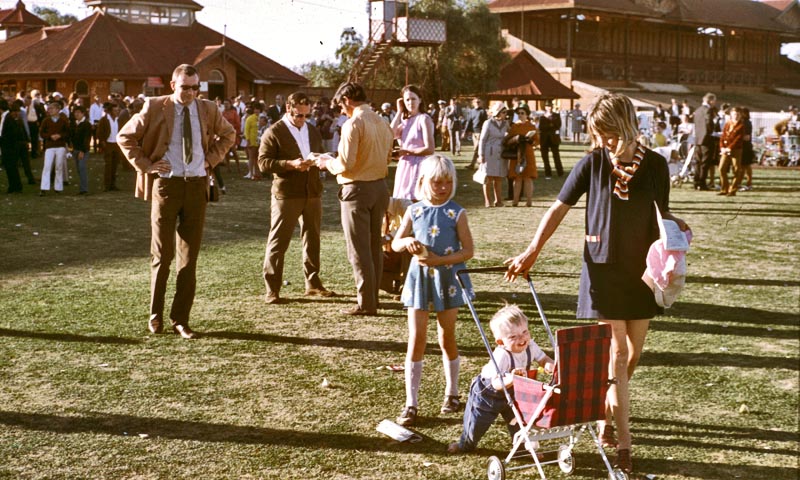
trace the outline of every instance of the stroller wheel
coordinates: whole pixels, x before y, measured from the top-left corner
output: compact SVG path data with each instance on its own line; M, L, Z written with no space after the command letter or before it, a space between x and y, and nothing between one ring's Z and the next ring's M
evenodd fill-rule
M505 470L502 462L497 456L493 456L488 459L487 476L489 480L505 480Z
M573 473L575 469L575 462L570 447L566 445L560 445L558 452L558 465L562 472L568 475Z

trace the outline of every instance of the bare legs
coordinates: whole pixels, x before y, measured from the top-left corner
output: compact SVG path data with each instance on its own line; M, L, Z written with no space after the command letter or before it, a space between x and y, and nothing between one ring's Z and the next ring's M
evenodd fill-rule
M501 190L502 178L500 177L487 176L483 185L483 190L485 201L485 207L498 206L503 206ZM491 198L492 191L494 194L494 203L492 203Z
M629 381L632 376L640 358L649 325L649 320L600 320L601 324L609 324L612 328L610 371L610 376L617 379L616 385L612 385L608 392L607 403L611 411L619 433L619 449L631 449L631 436L629 423L630 411Z
M522 191L524 189L526 200L526 206L532 206L533 182L532 178L515 177L513 185L513 200L512 205L517 206L519 202Z
M412 309L408 309L408 319L409 335L407 355L407 359L414 362L423 360L427 339L427 330L429 318L429 312L427 311ZM444 355L447 360L453 360L458 357L458 349L455 336L455 326L458 308L453 308L441 312L437 312L437 323L438 341Z

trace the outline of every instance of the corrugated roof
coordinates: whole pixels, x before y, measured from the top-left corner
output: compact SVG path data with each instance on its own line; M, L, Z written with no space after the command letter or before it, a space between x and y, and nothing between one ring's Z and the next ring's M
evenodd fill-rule
M654 11L646 7L637 4L630 0L494 0L489 3L489 7L492 12L500 13L505 12L518 12L522 10L539 10L572 9L578 8L582 10L603 11L623 14L649 16L653 15Z
M792 31L787 26L777 21L777 16L781 13L774 8L762 3L749 0L704 0L700 2L693 0L677 0L677 8L665 15L664 19L699 25L735 27L759 30L780 31Z
M545 99L580 98L577 94L559 82L526 51L511 51L511 61L501 69L496 89L488 93L489 98L502 99L516 97L527 99Z
M778 21L777 17L781 12L773 6L758 1L746 0L675 0L676 7L666 13L648 7L633 0L494 0L489 3L490 11L497 13L540 10L577 9L583 11L599 11L621 15L629 15L664 20L670 23L678 23L763 30L798 34L798 31Z
M131 24L99 11L59 32L29 46L25 50L8 56L0 55L0 70L9 74L63 74L73 76L113 76L121 78L162 75L169 76L176 65L206 59L209 55L207 47L221 46L223 39L221 34L196 22L189 27ZM226 39L225 53L235 58L257 78L281 83L305 84L308 80L285 67L233 40Z

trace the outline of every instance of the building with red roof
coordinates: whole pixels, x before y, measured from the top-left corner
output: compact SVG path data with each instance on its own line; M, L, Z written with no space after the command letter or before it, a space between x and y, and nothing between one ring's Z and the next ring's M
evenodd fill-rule
M26 10L23 2L19 1L14 9L0 10L0 54L0 86L7 95L22 90L37 89L44 93L58 91L64 94L75 92L83 96L99 95L104 99L109 93L158 95L170 92L169 84L172 72L177 65L185 63L193 64L198 69L202 86L201 92L209 98L234 96L241 93L248 97L272 98L277 94L287 94L308 83L306 78L241 44L197 22L194 14L204 7L191 0L83 0L95 10L89 17L66 27L53 27Z
M800 6L797 1L773 0L763 2L743 0L490 0L489 9L500 16L503 30L553 58L563 60L565 68L571 68L572 80L608 89L679 84L689 91L745 91L758 92L796 89L800 82L800 65L781 54L781 45L800 41Z

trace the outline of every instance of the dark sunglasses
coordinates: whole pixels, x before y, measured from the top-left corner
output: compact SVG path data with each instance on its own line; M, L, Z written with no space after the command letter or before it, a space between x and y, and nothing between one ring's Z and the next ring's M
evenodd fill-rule
M194 84L196 85L181 85L180 88L185 91L190 89L195 91L199 91L200 89L200 85Z
M304 118L308 119L313 117L313 114L309 113L310 114L292 114L291 116L296 119Z

